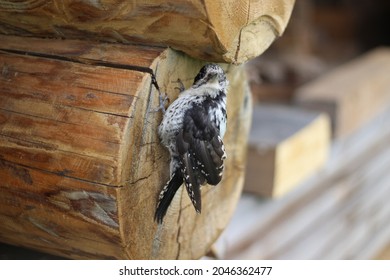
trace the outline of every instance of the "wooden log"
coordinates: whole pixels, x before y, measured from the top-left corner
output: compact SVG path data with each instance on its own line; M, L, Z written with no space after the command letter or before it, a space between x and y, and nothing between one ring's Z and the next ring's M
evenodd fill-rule
M330 136L330 126L328 116L323 114L314 113L286 106L272 105L264 105L260 106L255 106L253 116L253 124L249 138L249 149L245 185L244 190L267 197L279 197L284 195L322 167L327 160Z
M390 98L390 81L387 76L390 70L390 49L386 48L379 48L342 66L299 88L295 96L295 103L304 107L328 112L331 117L333 133L335 137L341 137L350 134L366 123L384 109Z
M363 130L359 131L351 137L339 139L332 148L332 155L325 168L317 177L310 180L289 194L277 200L262 200L252 195L244 195L240 201L232 221L215 245L219 254L223 258L234 259L368 259L376 257L383 247L389 243L390 223L390 207L388 203L390 176L388 171L390 167L390 149L388 144L390 140L390 127L387 125L390 119L389 109Z
M379 260L389 260L390 258L390 247L388 244L386 247L382 249L374 259Z
M241 63L261 54L278 37L284 32L294 4L294 0L275 0L269 1L237 0L208 0L204 1L198 0L165 1L161 0L148 1L110 0L104 2L83 0L23 1L0 0L0 33L26 36L88 39L120 42L125 43L138 43L172 47L185 52L191 56L211 61Z
M179 77L188 87L204 62L193 59L181 53L165 48L133 46L72 40L35 39L0 35L1 46L0 57L0 179L0 238L2 242L23 246L74 259L195 259L204 255L229 221L242 188L247 135L250 124L250 99L242 67L223 65L230 81L227 112L229 117L228 129L224 140L228 156L223 182L217 187L204 187L202 191L203 207L201 216L196 214L185 192L178 190L162 226L154 222L154 213L159 192L169 177L169 154L159 142L157 130L162 115L151 110L158 106L158 94L151 82L150 68L156 75L159 86L173 101L178 93L175 82Z

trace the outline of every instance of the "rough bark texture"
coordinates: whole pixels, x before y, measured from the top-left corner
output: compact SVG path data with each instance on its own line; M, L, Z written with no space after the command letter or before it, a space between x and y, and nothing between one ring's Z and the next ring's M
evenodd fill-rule
M0 239L4 242L32 248L66 257L80 259L176 259L199 258L205 254L229 221L242 188L247 134L250 123L250 99L241 67L222 65L226 70L231 84L228 97L228 128L225 139L228 156L223 182L215 187L204 187L202 191L204 206L201 215L196 215L186 194L180 190L173 201L163 225L158 227L153 219L158 193L168 178L169 162L168 152L158 143L157 128L162 114L153 112L158 102L158 93L151 83L151 76L146 72L101 65L91 65L88 60L75 59L91 59L95 62L113 63L150 68L156 73L158 82L163 92L167 92L171 101L178 95L175 82L179 77L188 88L196 73L204 63L167 48L144 47L70 40L55 40L2 36L0 56Z
M119 0L94 1L84 0L34 0L24 0L20 1L0 0L0 33L26 36L68 38L77 38L132 43L152 44L163 46L169 46L185 52L191 56L210 61L229 62L241 63L260 54L278 37L283 33L288 21L295 1L289 0L258 1L252 0L204 0L184 0L176 1L156 0L152 1L146 0L139 1Z

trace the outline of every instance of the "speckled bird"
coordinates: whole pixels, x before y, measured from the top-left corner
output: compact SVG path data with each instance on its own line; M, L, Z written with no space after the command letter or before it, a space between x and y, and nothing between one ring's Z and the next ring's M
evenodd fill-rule
M184 183L188 194L195 209L199 214L201 210L201 186L205 184L216 185L221 181L223 173L226 155L223 140L226 129L227 118L226 109L226 98L228 81L222 68L215 64L206 64L199 72L195 78L192 86L188 90L183 90L179 96L168 108L159 127L158 131L162 144L169 150L171 158L170 165L170 178L160 193L155 216L157 222L161 224L171 202L180 186Z

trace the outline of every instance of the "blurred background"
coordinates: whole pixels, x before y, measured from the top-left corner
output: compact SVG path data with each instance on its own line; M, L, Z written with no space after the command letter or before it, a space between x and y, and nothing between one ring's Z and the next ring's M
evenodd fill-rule
M290 102L297 87L366 52L380 46L390 45L390 34L389 30L390 16L390 2L385 0L370 1L366 0L357 1L347 0L303 0L296 1L290 21L284 35L273 43L269 49L257 59L251 61L248 65L249 80L252 86L252 91L256 100L262 102L267 101Z
M233 220L216 244L216 251L222 258L245 259L390 259L390 206L388 202L390 195L390 112L390 31L390 2L383 0L376 1L324 0L297 0L286 33L279 39L262 55L246 64L254 106L244 190Z
M247 176L243 193L232 221L214 246L213 257L225 259L390 259L390 205L388 201L390 194L390 112L390 47L390 1L386 0L298 0L285 34L279 39L262 55L246 64L246 68L254 105L254 112L248 157ZM53 256L0 243L0 259L60 259Z

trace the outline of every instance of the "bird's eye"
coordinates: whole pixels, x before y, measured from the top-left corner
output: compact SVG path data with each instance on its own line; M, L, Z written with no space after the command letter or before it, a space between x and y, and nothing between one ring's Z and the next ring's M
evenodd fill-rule
M207 79L211 79L216 76L216 73L212 72L211 72L207 74Z

